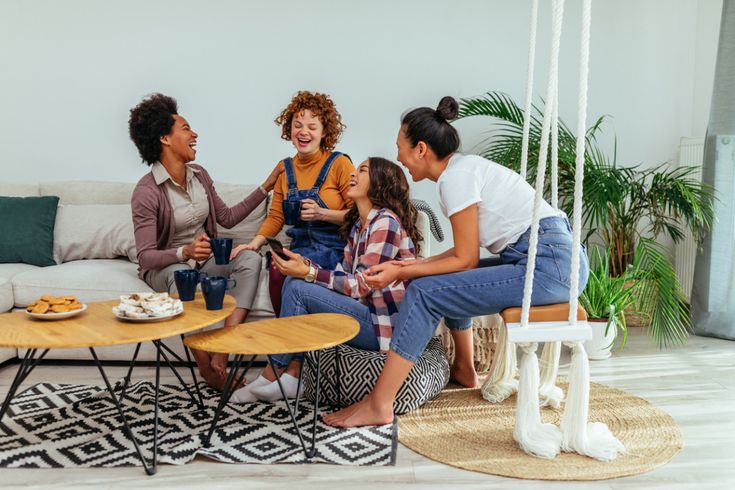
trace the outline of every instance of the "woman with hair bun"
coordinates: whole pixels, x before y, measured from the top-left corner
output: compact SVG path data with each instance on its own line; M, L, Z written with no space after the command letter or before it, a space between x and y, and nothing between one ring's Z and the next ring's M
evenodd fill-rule
M460 141L457 131L450 123L457 115L458 103L452 97L443 97L436 110L424 106L403 115L397 139L398 161L407 168L414 181L428 179L436 182L441 211L451 222L454 247L439 255L420 260L383 262L366 270L366 282L376 289L395 282L411 280L395 325L385 366L372 392L360 402L322 417L327 424L340 427L386 424L394 420L393 403L399 389L432 337L439 322L443 318L453 337L456 355L451 370L452 379L466 387L476 387L479 383L474 367L471 317L497 313L506 308L520 306L522 302L535 191L520 175L509 169L479 156L457 153ZM565 214L542 202L532 300L534 306L568 301L570 288L571 228ZM580 258L580 291L586 284L589 264L583 249ZM480 246L497 256L479 260Z

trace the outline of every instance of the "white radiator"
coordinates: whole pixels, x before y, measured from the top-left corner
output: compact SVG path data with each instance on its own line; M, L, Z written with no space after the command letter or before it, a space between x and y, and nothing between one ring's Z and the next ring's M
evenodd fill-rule
M691 293L694 274L694 270L697 248L696 243L690 231L685 229L685 236L675 247L675 270L683 289L688 302L691 297ZM703 163L704 143L704 139L700 138L681 138L679 156L679 166L696 166L701 168L699 169L691 174L692 178L701 180L701 169Z

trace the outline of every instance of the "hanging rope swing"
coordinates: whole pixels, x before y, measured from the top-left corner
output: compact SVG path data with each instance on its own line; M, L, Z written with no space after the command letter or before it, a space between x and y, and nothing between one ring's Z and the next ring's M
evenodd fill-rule
M498 340L500 344L491 373L482 388L483 398L498 403L517 390L517 405L514 438L525 452L543 458L554 458L560 451L575 452L600 460L612 460L626 450L603 423L588 423L589 399L589 362L581 342L592 337L585 310L578 306L581 229L590 28L591 18L591 0L583 0L580 56L579 61L579 89L577 123L570 296L568 303L531 307L538 238L538 231L545 179L549 142L551 138L552 207L558 208L558 65L564 5L564 0L552 0L552 22L549 72L538 159L534 202L522 307L505 309L501 314L505 323ZM540 404L559 407L564 393L555 385L561 342L572 348L567 399L560 426L541 423ZM521 174L526 177L536 35L538 0L532 0L528 74L522 143ZM522 350L518 383L514 379L516 345ZM542 356L543 374L539 375L539 363L536 353L538 342L546 342Z

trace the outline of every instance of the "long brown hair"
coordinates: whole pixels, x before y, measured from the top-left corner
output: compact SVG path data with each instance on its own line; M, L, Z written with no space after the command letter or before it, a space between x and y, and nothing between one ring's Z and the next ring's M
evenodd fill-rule
M409 185L404 173L398 165L386 159L378 157L368 157L370 184L367 195L373 206L380 208L386 208L393 212L399 219L408 236L413 240L417 256L420 252L420 243L423 237L416 224L418 212L412 203L409 196ZM340 234L347 239L353 227L359 218L359 212L355 204L346 215L343 224L340 228Z

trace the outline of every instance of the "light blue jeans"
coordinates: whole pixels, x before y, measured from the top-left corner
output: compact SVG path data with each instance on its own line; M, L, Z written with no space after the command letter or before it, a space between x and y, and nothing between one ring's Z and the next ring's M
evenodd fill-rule
M451 330L462 330L471 327L471 317L497 313L506 308L521 306L522 302L530 232L530 228L515 243L506 247L497 258L483 259L477 268L467 271L419 278L411 282L402 303L390 346L392 350L409 361L416 362L430 341L441 318ZM567 218L542 218L539 228L539 238L534 275L534 280L531 305L541 305L567 302L569 298L572 238L571 229ZM579 291L583 290L587 282L589 267L586 253L583 248L580 253Z
M375 327L368 306L353 298L329 289L317 284L308 283L303 280L289 277L284 284L281 311L281 318L312 313L338 313L348 315L358 321L360 329L356 337L350 340L346 344L363 350L378 351L380 348ZM271 356L274 366L278 368L285 368L294 359L300 359L304 356L300 354L279 354Z

